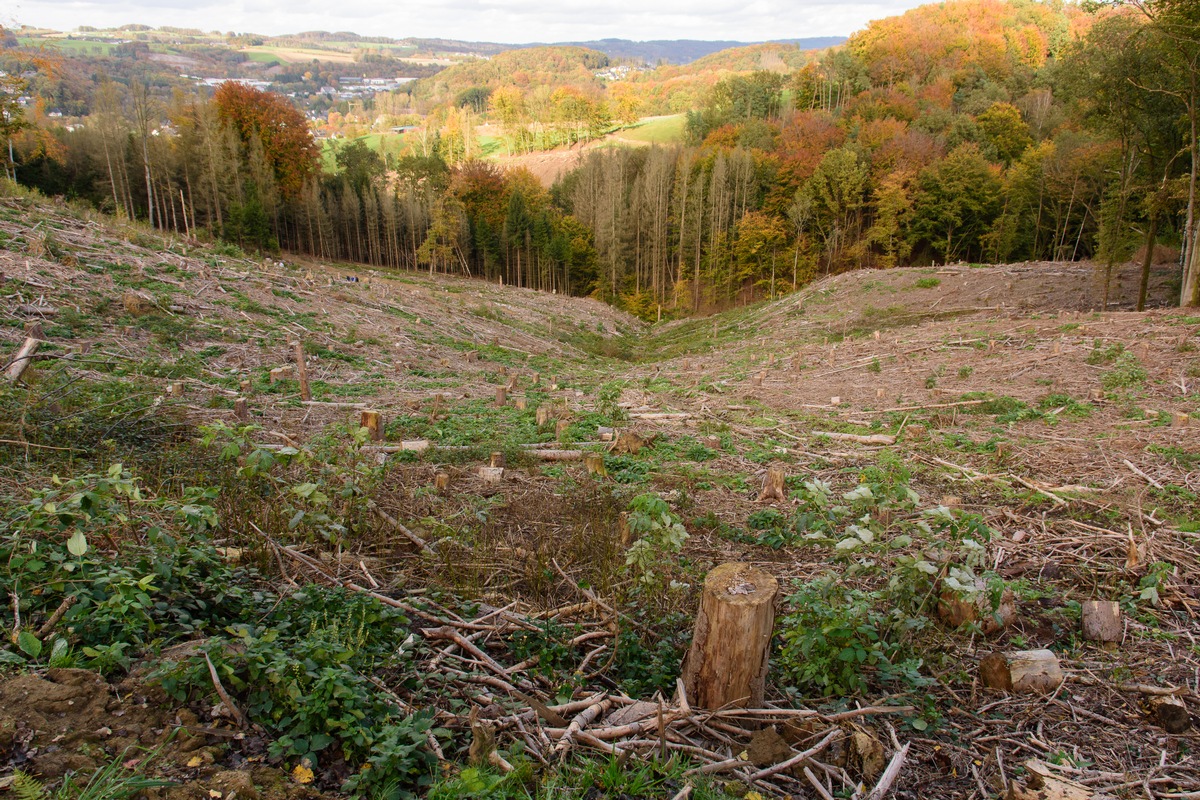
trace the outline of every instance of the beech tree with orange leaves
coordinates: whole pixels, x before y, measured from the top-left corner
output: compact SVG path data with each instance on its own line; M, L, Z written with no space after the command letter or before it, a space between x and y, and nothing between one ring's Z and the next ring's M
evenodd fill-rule
M304 115L282 96L230 81L219 86L214 95L220 120L235 131L244 148L244 157L261 149L262 158L270 170L276 186L285 198L296 199L301 195L307 182L319 171L320 151L313 138Z

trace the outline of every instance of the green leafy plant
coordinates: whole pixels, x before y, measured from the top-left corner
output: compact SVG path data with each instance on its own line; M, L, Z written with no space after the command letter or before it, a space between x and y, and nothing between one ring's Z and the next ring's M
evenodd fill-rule
M884 611L888 604L880 593L847 588L831 576L800 584L785 602L788 611L780 623L780 641L776 662L787 677L789 683L802 693L814 693L821 696L862 693L873 685L905 679L918 684L921 661L911 653L907 641L908 634L925 626L925 617L907 615L899 609Z
M677 515L671 512L669 505L660 497L650 492L636 496L630 503L628 517L629 530L638 537L626 554L626 563L642 581L652 581L655 576L654 567L664 553L678 553L689 536Z

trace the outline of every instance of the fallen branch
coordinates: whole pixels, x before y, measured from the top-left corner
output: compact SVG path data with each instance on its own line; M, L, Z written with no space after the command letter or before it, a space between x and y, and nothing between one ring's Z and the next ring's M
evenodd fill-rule
M204 657L215 689L222 702L233 716L236 723L239 727L245 727L246 719L223 686L215 667L208 653L204 653Z
M888 793L903 767L911 744L907 742L892 758L876 785L868 796L866 800L882 800Z
M430 556L436 556L436 552L419 536L405 526L380 508L372 503L370 508L378 517L400 533L411 542L423 553Z
M895 436L884 434L863 435L821 431L812 431L811 435L824 437L835 440L850 441L863 444L873 444L890 445L895 444L896 440Z

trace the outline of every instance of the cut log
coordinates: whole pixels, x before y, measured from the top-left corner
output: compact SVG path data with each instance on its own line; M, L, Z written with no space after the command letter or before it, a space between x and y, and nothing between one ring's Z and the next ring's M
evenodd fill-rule
M779 585L774 577L750 565L728 562L713 569L706 578L692 644L682 666L682 677L688 699L693 707L716 709L728 707L759 708L763 705L774 619L774 602Z
M896 443L896 437L885 434L878 434L864 435L819 431L811 431L812 435L826 437L834 440L854 442L864 444L870 444L891 445Z
M367 428L371 441L382 441L384 438L384 427L381 413L373 410L363 410L360 414L360 427Z
M312 398L309 383L303 342L297 340L294 345L295 349L295 357L301 400L309 402Z
M604 462L604 458L602 453L590 452L585 454L584 459L586 469L588 474L600 477L605 477L608 475Z
M1104 601L1092 600L1082 602L1081 613L1081 621L1083 637L1088 640L1106 643L1119 642L1123 634L1123 627L1122 616L1119 604L1115 601Z
M1017 693L1045 693L1053 691L1064 681L1057 657L1049 650L1037 650L996 652L984 657L980 663L980 674L983 684L989 688Z
M249 418L248 404L246 398L242 397L239 397L234 399L234 414L236 419L243 422L247 421Z
M7 368L6 377L11 384L19 381L28 367L41 344L41 340L30 336L24 342Z
M581 450L547 449L540 449L530 451L533 456L540 460L553 462L564 461L575 461L584 459L585 451Z
M1156 696L1149 701L1157 723L1168 733L1174 735L1186 733L1191 727L1190 715L1184 702L1178 696Z
M758 500L760 502L786 501L786 491L785 486L786 474L782 466L773 466L768 468Z
M497 408L506 406L507 388L504 386L500 386L495 388L495 405Z

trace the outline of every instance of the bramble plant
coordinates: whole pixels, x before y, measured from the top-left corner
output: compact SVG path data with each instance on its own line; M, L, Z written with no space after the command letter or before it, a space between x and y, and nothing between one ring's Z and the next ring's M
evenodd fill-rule
M678 516L672 513L668 504L660 497L651 493L645 493L634 498L629 505L628 522L631 533L639 537L626 552L626 563L643 582L651 582L655 577L653 566L663 553L679 553L688 535Z

